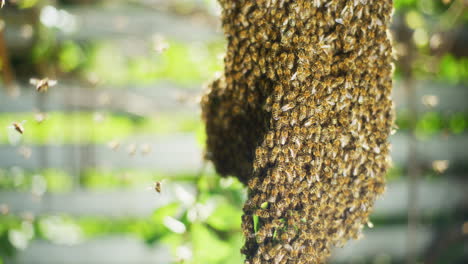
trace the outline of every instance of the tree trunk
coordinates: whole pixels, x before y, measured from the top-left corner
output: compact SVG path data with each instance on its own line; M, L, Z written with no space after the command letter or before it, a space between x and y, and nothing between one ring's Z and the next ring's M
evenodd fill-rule
M246 241L242 251L246 256L246 263L323 263L329 255L331 247L343 245L349 238L358 238L364 224L367 224L376 196L383 192L385 185L384 176L389 165L389 147L388 138L394 122L391 97L392 53L388 30L392 9L392 1L346 0L220 0L223 9L222 18L225 35L228 43L223 76L212 83L207 94L202 98L202 107L207 133L207 158L213 161L218 172L223 175L234 175L249 186L248 199L244 207L243 228Z

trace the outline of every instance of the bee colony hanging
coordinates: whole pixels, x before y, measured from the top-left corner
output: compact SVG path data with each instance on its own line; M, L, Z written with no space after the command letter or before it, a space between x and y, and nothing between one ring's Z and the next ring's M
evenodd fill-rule
M246 263L324 263L333 247L343 245L347 240L358 237L372 210L375 199L385 188L385 174L390 163L388 138L394 121L391 101L392 51L388 29L392 11L392 1L346 0L220 0L223 26L227 43L224 72L221 77L213 82L202 99L202 111L207 133L207 155L221 175L233 175L248 185L249 193L245 204L242 225L246 241L242 251L246 256Z

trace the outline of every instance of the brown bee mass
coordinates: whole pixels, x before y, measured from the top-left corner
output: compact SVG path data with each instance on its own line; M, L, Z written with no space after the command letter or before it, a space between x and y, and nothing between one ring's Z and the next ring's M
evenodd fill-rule
M391 94L392 52L388 31L392 10L392 1L344 0L265 0L251 1L220 0L222 7L222 21L228 44L223 75L212 83L202 100L203 118L206 124L207 138L207 155L221 175L233 175L249 186L249 194L243 210L242 225L246 241L242 251L246 256L246 263L324 263L332 247L341 246L349 239L358 237L370 214L376 197L384 191L384 176L389 165L389 136L393 122ZM254 228L255 217L259 221Z

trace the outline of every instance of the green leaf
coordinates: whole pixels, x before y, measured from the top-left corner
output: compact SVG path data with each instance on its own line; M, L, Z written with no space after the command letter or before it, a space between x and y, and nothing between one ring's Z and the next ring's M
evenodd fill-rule
M164 225L163 220L166 216L174 216L178 211L180 206L179 203L172 203L157 209L152 215L151 220L141 223L135 227L137 233L141 234L147 243L154 243L167 234L169 234L171 231Z
M218 205L216 209L210 216L207 220L207 223L214 228L221 231L227 231L240 228L241 224L241 210L229 203L228 203L226 199L222 199L222 200Z
M254 229L255 234L258 230L259 228L259 217L257 215L253 215Z
M459 78L457 61L456 60L451 54L446 54L448 55L444 55L440 63L439 68L439 75L442 79L451 82L449 83L454 83L458 82Z
M458 113L454 115L453 115L450 120L449 123L450 129L452 133L459 134L463 132L466 129L467 125L467 121L463 115L459 113Z
M66 41L63 45L59 53L59 67L65 72L69 72L76 69L83 61L83 59L82 59L84 55L82 50L81 49L78 45L71 41Z
M202 263L206 264L213 263L224 263L223 261L230 255L231 251L231 245L226 242L221 240L214 232L210 230L204 225L200 223L194 223L191 228L191 238L193 245L194 263Z

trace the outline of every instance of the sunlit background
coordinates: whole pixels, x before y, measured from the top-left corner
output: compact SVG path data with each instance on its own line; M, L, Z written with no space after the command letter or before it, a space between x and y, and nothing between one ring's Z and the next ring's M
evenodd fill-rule
M204 133L198 102L204 86L221 70L225 46L219 20L220 9L215 0L15 0L7 0L0 12L0 66L2 82L0 88L0 263L88 264L155 263L237 264L243 261L240 251L243 241L240 225L246 191L240 183L232 178L222 179L216 175L211 165L203 163ZM351 242L342 249L336 249L330 263L468 263L468 16L466 0L396 0L393 27L396 66L394 96L397 107L397 133L392 136L394 168L389 172L387 192L377 203L371 224L365 228L363 239Z

